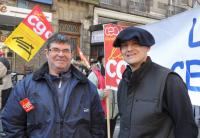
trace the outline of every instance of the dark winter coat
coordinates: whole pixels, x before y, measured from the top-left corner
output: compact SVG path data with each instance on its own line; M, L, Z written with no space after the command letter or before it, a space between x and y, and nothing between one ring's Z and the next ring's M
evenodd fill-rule
M17 84L9 98L7 103L3 111L2 116L3 128L8 137L19 138L27 137L32 138L101 138L104 136L103 127L103 121L104 117L99 98L96 88L83 74L78 71L75 67L71 66L72 75L77 80L73 82L75 83L71 93L69 96L69 100L66 104L66 109L64 114L62 114L59 108L57 94L56 96L56 91L51 83L48 78L48 66L46 63L42 68L34 73L27 76L21 81ZM34 107L34 109L27 113L25 111L19 103L25 98L28 98Z
M141 68L133 72L131 70L129 66L124 73L118 89L118 103L120 119L120 129L119 138L196 138L198 134L198 130L193 118L192 111L191 103L188 95L186 87L179 75L159 65L154 63L148 58L147 62L142 65Z

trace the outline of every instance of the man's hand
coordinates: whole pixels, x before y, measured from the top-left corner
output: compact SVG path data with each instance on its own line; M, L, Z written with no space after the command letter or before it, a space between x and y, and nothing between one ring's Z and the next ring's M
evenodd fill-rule
M104 97L108 97L110 95L111 91L112 90L106 89L102 90L104 91Z

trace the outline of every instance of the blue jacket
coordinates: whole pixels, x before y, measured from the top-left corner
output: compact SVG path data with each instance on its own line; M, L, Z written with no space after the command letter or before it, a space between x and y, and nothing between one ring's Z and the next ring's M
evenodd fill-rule
M2 120L3 128L8 138L22 138L26 137L33 138L103 138L104 134L103 125L103 121L104 117L96 87L80 72L76 68L72 66L71 67L72 76L76 79L74 87L69 97L69 100L66 106L65 114L62 114L59 108L56 92L48 78L48 64L46 63L43 67L34 73L27 76L21 81L16 85L11 94L5 107L2 112ZM22 100L28 98L31 103L34 107L34 109L27 113L20 104L21 99Z

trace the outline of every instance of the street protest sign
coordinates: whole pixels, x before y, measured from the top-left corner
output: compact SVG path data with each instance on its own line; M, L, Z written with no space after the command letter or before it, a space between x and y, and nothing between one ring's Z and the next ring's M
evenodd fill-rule
M15 52L24 59L29 62L35 55L37 53L44 43L51 35L53 31L53 30L50 24L47 20L39 6L35 6L31 12L19 25L9 36L5 41L4 44L9 47L9 48Z
M105 66L106 73L105 77L105 81L106 89L118 90L117 89L118 84L122 77L122 72L124 71L126 64L126 63L122 58L121 54L118 48L114 48L113 46L113 42L120 31L124 29L126 27L124 26L113 24L106 24L103 26L104 30L104 48ZM106 107L107 125L107 134L108 138L110 138L110 122L109 118L110 114L109 105L110 102L108 97L106 97Z
M173 70L179 74L185 82L189 91L190 98L193 105L200 105L200 53L199 55L200 47L200 8L195 8L160 21L156 23L145 25L139 27L146 29L152 33L155 38L156 43L151 49L149 54L154 62L158 63Z
M126 27L124 26L123 26L115 24L106 24L103 26L104 30L104 39L105 63L106 76L105 78L106 88L110 89L117 90L118 85L120 80L121 80L122 76L122 72L124 71L126 64L126 63L122 58L120 51L118 48L114 48L113 46L113 42L120 31L124 29Z

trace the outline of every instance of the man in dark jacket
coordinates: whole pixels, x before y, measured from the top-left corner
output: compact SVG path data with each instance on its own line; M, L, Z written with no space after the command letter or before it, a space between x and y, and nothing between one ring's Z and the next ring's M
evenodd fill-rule
M33 138L100 138L104 137L103 122L104 117L96 87L79 71L71 64L72 54L71 50L72 48L69 43L69 40L65 34L60 33L56 33L48 39L46 43L45 42L46 47L45 51L48 62L43 65L39 70L32 74L28 75L18 83L12 92L2 113L3 128L7 136L5 137L14 138L22 138L26 137Z
M147 56L148 50L149 52L151 46L155 43L154 37L147 31L143 29L135 27L129 27L120 32L113 43L114 47L119 47L122 55L125 61L129 64L123 74L123 76L118 88L118 103L120 119L120 129L119 138L197 138L198 134L198 129L195 123L192 112L192 108L190 100L188 94L186 86L180 76L176 73L151 61L150 57Z

